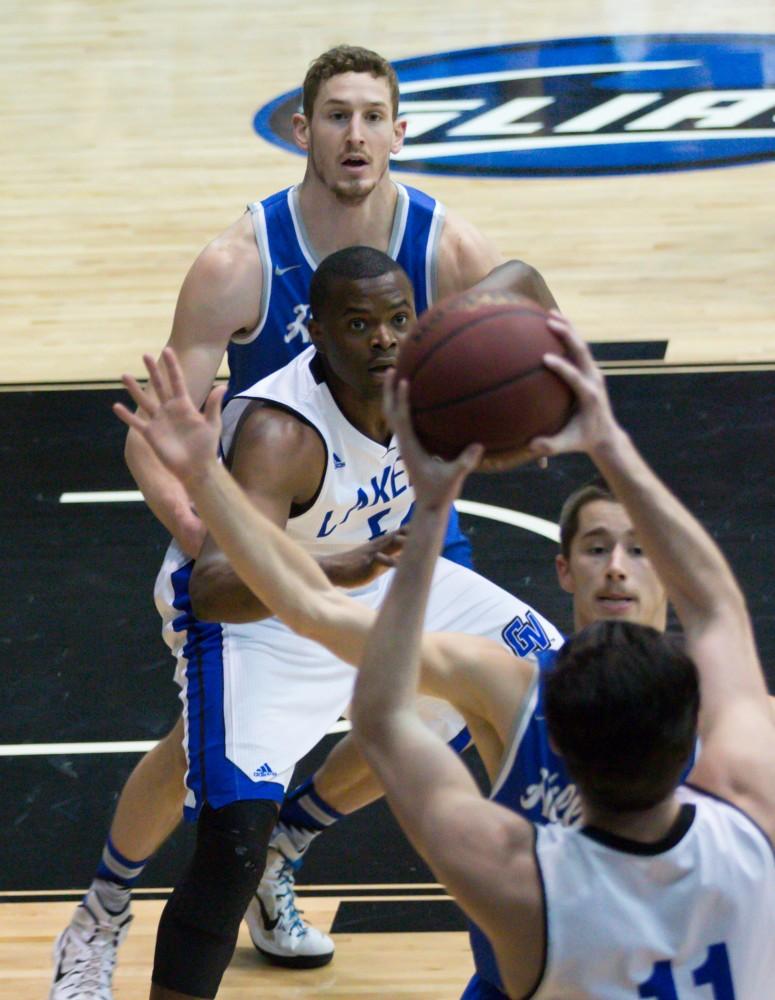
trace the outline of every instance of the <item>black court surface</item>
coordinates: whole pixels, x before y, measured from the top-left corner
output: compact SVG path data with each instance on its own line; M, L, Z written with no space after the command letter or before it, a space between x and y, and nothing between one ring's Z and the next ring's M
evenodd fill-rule
M38 898L75 898L91 879L121 786L138 758L138 752L74 752L63 744L153 741L164 735L178 713L171 658L160 638L152 596L153 583L166 543L165 533L141 503L131 501L62 503L61 494L135 489L122 461L123 431L109 409L123 391L106 387L0 391L0 525L3 548L3 612L0 642L3 654L4 702L0 736L3 836L0 851L0 889L5 899ZM609 388L617 414L649 461L720 542L747 595L770 688L775 692L775 370L662 369L610 369ZM316 894L342 896L333 931L448 930L464 926L453 905L427 887L434 879L406 842L383 803L348 818L316 842L300 878ZM557 588L553 568L554 544L545 537L488 518L463 515L463 525L473 541L478 570L537 607L564 630L571 627L569 600ZM593 473L586 457L570 456L551 461L549 469L526 468L498 476L474 476L466 486L465 498L555 521L564 496ZM143 875L142 888L161 893L174 882L189 848L190 832L182 828L159 853ZM299 766L299 778L316 767L336 736L331 736ZM381 903L358 899L376 884L386 886Z

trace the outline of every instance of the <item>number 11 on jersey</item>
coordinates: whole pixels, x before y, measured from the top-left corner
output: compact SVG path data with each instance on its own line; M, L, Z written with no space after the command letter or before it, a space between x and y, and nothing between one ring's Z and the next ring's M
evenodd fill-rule
M706 960L692 972L694 985L711 985L713 1000L736 1000L726 945L722 942L710 946ZM657 961L654 966L651 976L639 986L639 997L648 1000L681 1000L676 988L671 961Z

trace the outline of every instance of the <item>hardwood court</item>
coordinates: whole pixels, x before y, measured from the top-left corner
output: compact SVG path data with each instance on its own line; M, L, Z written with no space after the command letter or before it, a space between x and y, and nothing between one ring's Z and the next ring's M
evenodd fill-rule
M775 7L767 0L726 4L651 0L627 5L601 0L424 2L386 7L373 1L269 4L79 0L6 0L1 65L4 137L0 375L5 418L2 528L12 550L13 586L5 618L23 622L22 637L7 640L9 680L0 764L8 810L0 869L0 999L35 1000L48 992L51 944L91 876L113 803L137 753L23 756L8 745L158 739L176 709L148 595L163 535L135 504L110 514L57 506L63 489L131 489L104 391L125 371L141 373L141 352L157 353L168 333L179 286L196 253L253 201L300 179L304 161L257 137L250 123L259 106L298 85L311 58L342 40L374 47L390 58L545 38L657 32L775 32ZM563 307L594 342L667 342L663 360L611 367L617 399L647 450L730 546L761 616L765 647L773 648L771 441L775 429L773 244L775 163L730 168L616 177L505 180L396 174L437 196L492 236L507 256L523 257L540 268ZM324 929L343 917L341 904L394 901L404 895L433 930L389 931L382 909L375 933L361 916L358 933L334 928L339 951L331 967L293 974L262 965L244 934L220 994L225 1000L324 997L453 1000L472 969L462 925L440 919L448 905L383 812L379 821L355 817L321 862L310 861L302 900L307 916ZM490 521L469 521L488 576L516 589L539 580L538 606L553 615L549 544L528 545L518 571L504 562L505 527ZM145 998L160 901L141 894L114 984L118 1000ZM549 518L580 467L571 461L545 479L481 481L467 497L503 507L534 499L532 513ZM132 600L118 644L112 623L83 613L84 593L111 597L95 566L108 548L123 562L121 602ZM161 895L173 876L177 839L143 881ZM336 854L357 876L331 879ZM34 603L36 570L47 571L51 580ZM691 447L674 447L673 435L694 431ZM67 685L85 662L92 672ZM104 707L93 715L98 690Z

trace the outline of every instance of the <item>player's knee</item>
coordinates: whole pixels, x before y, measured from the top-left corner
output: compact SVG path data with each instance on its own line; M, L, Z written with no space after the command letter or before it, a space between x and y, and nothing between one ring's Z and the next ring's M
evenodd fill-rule
M215 811L206 805L199 818L194 856L186 873L178 884L163 911L158 931L153 977L155 984L181 993L205 997L214 996L235 947L240 922L263 873L267 845L277 817L277 805L264 799L234 803Z

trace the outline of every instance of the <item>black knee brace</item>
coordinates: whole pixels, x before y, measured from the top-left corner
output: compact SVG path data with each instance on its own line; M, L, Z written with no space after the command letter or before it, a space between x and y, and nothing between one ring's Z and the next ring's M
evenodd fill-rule
M263 873L268 842L277 817L278 804L265 800L244 800L216 810L205 805L199 817L194 856L185 874L174 890L163 911L157 935L152 982L161 987L197 997L215 998L222 977L235 948L240 922Z

